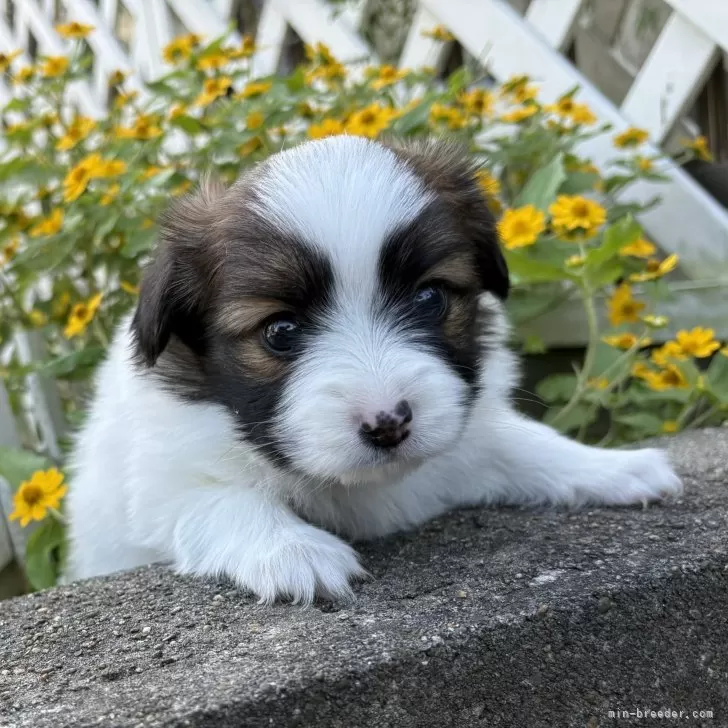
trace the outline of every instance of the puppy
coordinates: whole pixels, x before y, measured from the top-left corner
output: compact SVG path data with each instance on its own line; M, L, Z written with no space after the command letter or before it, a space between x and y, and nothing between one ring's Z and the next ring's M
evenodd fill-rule
M661 451L606 451L579 444L515 412L508 399L516 378L516 362L505 346L508 330L503 304L510 286L493 219L475 182L470 161L443 142L391 147L356 137L337 137L307 143L269 158L227 190L208 184L165 214L157 256L145 276L136 313L121 325L98 376L96 398L75 451L73 481L68 503L70 522L69 578L83 578L167 559L182 573L228 577L267 603L280 598L308 604L318 595L334 599L351 596L350 581L365 574L354 551L343 539L367 539L414 527L456 506L483 504L630 504L679 492L681 485Z

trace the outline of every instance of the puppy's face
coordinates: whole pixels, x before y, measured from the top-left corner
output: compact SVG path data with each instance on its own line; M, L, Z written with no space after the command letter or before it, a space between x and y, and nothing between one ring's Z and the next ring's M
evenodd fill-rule
M443 144L395 149L357 138L338 137L303 145L273 157L228 190L208 188L174 208L165 217L159 254L145 278L134 324L140 359L183 397L222 404L235 416L242 436L282 468L339 482L368 482L413 466L453 445L465 425L487 354L478 336L486 322L477 319L477 295L486 289L504 299L508 289L507 272L497 244L494 222L473 179L473 170L457 151Z

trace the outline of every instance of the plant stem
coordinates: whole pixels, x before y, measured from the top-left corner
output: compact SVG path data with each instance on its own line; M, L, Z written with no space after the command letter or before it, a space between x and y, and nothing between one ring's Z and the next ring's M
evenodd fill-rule
M556 425L576 407L587 387L587 383L594 365L599 338L598 320L593 295L590 289L584 288L583 293L583 298L587 321L588 331L588 342L583 364L578 374L576 386L571 398L561 411L554 418L551 424Z
M65 526L67 525L67 521L63 514L59 510L55 508L48 508L49 512L61 525Z

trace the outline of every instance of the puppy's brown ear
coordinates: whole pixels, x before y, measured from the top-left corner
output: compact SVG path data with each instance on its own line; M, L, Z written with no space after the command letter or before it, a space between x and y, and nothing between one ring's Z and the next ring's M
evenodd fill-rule
M170 337L174 335L195 352L201 353L204 346L204 316L217 266L219 255L212 235L215 219L215 204L225 191L216 183L205 179L197 193L181 199L170 206L160 219L160 238L155 256L146 270L142 280L139 301L132 324L138 357L148 366L153 366L168 344Z
M503 300L507 298L510 286L507 265L499 244L496 221L476 180L477 165L461 146L453 142L437 140L418 141L406 143L395 142L386 144L424 181L425 185L436 192L452 210L465 235L475 245L478 270L482 289L491 292Z

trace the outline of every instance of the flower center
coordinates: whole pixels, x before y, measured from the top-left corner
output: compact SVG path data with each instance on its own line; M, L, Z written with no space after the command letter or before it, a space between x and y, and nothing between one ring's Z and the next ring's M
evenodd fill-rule
M39 487L31 483L24 487L22 496L27 505L31 507L35 505L41 501L43 496L43 490Z

